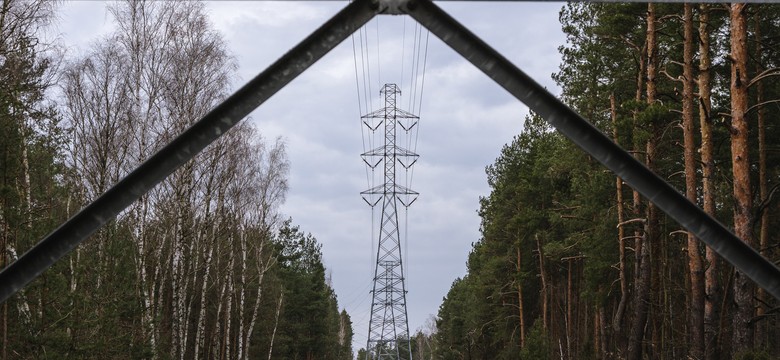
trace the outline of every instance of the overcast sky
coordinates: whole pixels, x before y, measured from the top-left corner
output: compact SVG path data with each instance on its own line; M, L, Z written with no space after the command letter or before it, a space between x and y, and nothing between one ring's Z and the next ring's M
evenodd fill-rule
M479 197L489 195L484 168L495 160L504 144L520 131L528 109L432 35L429 44L417 150L420 155L411 187L421 195L408 211L408 240L402 241L407 269L407 303L410 332L414 332L436 313L453 280L466 274L466 261L472 242L479 241ZM368 188L365 169L359 154L363 152L352 42L348 39L250 115L266 139L284 138L291 163L290 190L282 211L305 231L313 234L323 246L324 263L330 273L339 303L352 316L355 348L366 347L373 271L371 210L358 193ZM240 67L235 89L251 79L343 7L347 2L234 2L220 1L206 3L214 27L221 32ZM499 3L441 2L437 4L556 95L560 91L551 79L561 59L556 48L565 42L557 16L563 3ZM112 20L103 3L70 1L63 3L58 29L71 57L84 50L98 36L112 30ZM382 16L368 24L372 34L379 28L378 49L372 48L383 74L372 82L374 109L381 103L378 90L383 83L410 83L398 75L401 56L398 44L407 44L413 19L399 16ZM400 104L408 102L405 91Z

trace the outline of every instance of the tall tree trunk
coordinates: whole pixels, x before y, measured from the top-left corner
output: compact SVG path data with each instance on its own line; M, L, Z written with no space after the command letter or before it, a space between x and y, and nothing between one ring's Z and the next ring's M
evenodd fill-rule
M572 265L572 259L568 259L567 291L566 312L566 333L567 359L572 360L574 359L572 345L574 334L575 323L574 316L574 296L573 292Z
M684 160L686 191L686 197L693 202L697 202L696 155L694 116L694 103L693 54L695 41L693 27L693 5L687 2L684 6L684 32L682 114L684 145ZM702 259L700 254L699 241L691 231L687 233L688 261L690 276L690 304L689 308L690 330L690 339L689 358L698 359L703 358L704 352L703 326L704 326L703 311L704 299Z
M698 76L699 98L699 111L701 138L701 161L703 210L711 216L715 216L714 185L714 165L712 135L711 108L711 71L709 17L709 4L701 4L699 15L699 72ZM719 346L717 339L719 331L719 313L720 287L718 277L718 267L719 257L713 249L705 247L706 265L704 276L705 291L703 323L704 321L704 328L705 359L714 360L718 358Z
M751 221L752 197L750 185L750 166L749 159L748 122L745 114L748 106L747 39L745 4L730 4L730 11L731 79L730 83L731 99L731 142L734 206L734 233L747 244L753 246L753 239ZM752 347L753 332L751 321L754 313L753 302L753 284L743 273L736 271L734 277L734 301L735 309L732 324L733 332L732 336L733 356Z
M154 286L150 283L147 271L147 262L148 242L150 241L150 237L147 233L148 226L149 196L145 195L139 200L138 239L136 248L138 281L139 295L143 302L141 323L144 335L148 340L152 353L156 354L157 339L156 338L156 327L153 308L154 296L148 286Z
M219 300L217 300L217 308L215 312L215 320L211 332L213 338L209 340L213 345L216 352L216 356L209 354L209 356L219 359L224 358L222 351L223 349L222 345L221 332L223 325L222 319L223 308L226 302L225 297L226 289L228 282L225 275L220 275L217 279L217 275L215 275L215 281L221 281L219 295ZM218 263L217 269L223 269L225 268L224 264ZM232 242L232 237L228 235L228 243Z
M0 269L4 269L7 264L7 228L3 216L4 212L2 199L0 199ZM0 355L0 359L7 360L8 340L8 303L7 301L2 304L2 329L2 349Z
M645 224L645 233L641 240L644 244L641 249L640 260L639 279L635 285L635 298L638 301L634 304L635 308L634 322L630 332L627 359L632 360L642 360L642 345L646 326L649 307L650 277L651 273L650 260L650 250L649 241L647 241L649 226Z
M537 233L535 237L537 245L537 249L539 257L539 262L541 282L542 308L542 321L544 333L547 334L548 324L548 302L549 304L548 295L548 286L546 277L546 273L544 263L544 255L541 242Z
M643 240L643 227L636 226L633 231L634 247L634 294L633 298L634 304L638 304L637 300L641 298L640 294L636 291L639 283L641 271ZM635 100L637 103L641 102L645 85L647 51L647 43L639 50L639 70L637 68ZM617 334L616 338L617 348L621 349L619 355L626 356L631 353L632 348L631 343L631 335L636 327L635 323L639 320L635 306L630 332ZM638 191L632 189L632 204L631 213L634 220L640 219L641 215L642 207L641 197ZM633 130L634 134L638 134L641 130L641 125L639 121L638 111L634 110L632 115L633 119ZM634 136L633 147L635 151L635 156L640 159L641 150L642 145L638 136Z
M7 264L7 253L8 227L4 218L5 210L5 199L0 197L0 269L4 269ZM2 349L0 349L0 359L7 360L8 344L8 300L2 304L2 328L0 329L2 332ZM5 1L3 8L0 12L0 28L1 30L4 19L6 6Z
M254 304L246 335L246 346L248 347L251 343L252 337L257 319L262 295L264 277L267 271L273 266L274 262L271 256L268 256L267 260L263 260L264 254L264 249L266 244L266 240L262 240L258 245L258 249L256 251L257 260L256 261L258 276L257 280L255 282L257 286L257 290Z
M150 259L155 259L152 261L158 261L149 280L149 284L150 288L149 293L151 308L150 313L156 316L163 317L165 312L164 305L166 300L165 285L169 283L170 272L169 267L163 259L167 257L164 247L167 241L167 235L164 231L158 240L160 244L151 250ZM151 333L152 341L160 351L165 350L167 325L161 325L153 328Z
M21 136L20 143L21 147L22 177L25 218L26 219L25 226L28 233L32 231L33 227L32 213L33 214L31 195L32 190L30 176L30 170L27 133L26 119L21 118L19 123Z
M649 309L651 272L651 246L656 237L657 217L657 210L652 203L648 202L646 210L647 217L645 223L644 234L638 240L641 244L641 248L637 249L639 257L639 269L636 283L635 308L634 323L630 335L628 350L628 360L641 360L643 349L642 344L644 338ZM656 19L654 3L649 3L647 17L647 35L646 39L647 55L647 78L646 85L647 103L652 106L655 102L656 90L656 66L657 62L656 43ZM652 171L654 168L654 161L656 149L655 142L655 127L649 123L649 135L646 145L646 164Z
M172 257L174 280L173 284L174 314L173 324L174 326L174 344L173 353L175 358L184 359L187 345L187 336L189 312L187 304L189 278L188 273L188 247L186 244L189 240L186 233L189 224L185 222L187 210L189 206L188 202L184 196L180 195L176 203L177 208L175 232L173 236L173 252ZM178 190L174 190L175 192L182 191L185 185L180 185Z
M283 302L284 288L280 288L280 295L276 311L273 330L272 331L269 348L268 360L272 360L273 348L276 332L278 327L279 319Z
M240 288L238 298L238 315L237 320L238 324L236 354L235 359L242 359L246 357L245 348L246 343L245 342L245 302L247 291L246 275L248 232L245 227L239 237L239 249L241 253L241 259L239 265L239 284Z
M204 220L205 241L203 241L205 256L203 268L203 278L200 291L200 311L196 320L195 349L195 359L200 358L200 349L203 349L204 357L208 357L211 341L205 338L206 334L207 310L213 303L207 297L208 289L217 285L211 282L212 274L212 263L215 256L215 248L218 252L219 233L223 228L223 216L225 204L224 195L229 184L229 179L225 176L218 176L219 171L217 166L220 159L223 143L218 143L212 150L212 158L209 165L209 177L205 185L206 194L204 200L205 205ZM216 196L216 203L213 211L211 203Z
M235 252L231 245L228 250L230 256L226 279L227 284L226 288L225 298L224 327L224 331L222 335L223 359L231 359L231 345L232 315L232 310L234 291L233 285L235 261ZM232 243L236 240L235 240L230 242Z
M204 272L200 292L200 308L196 323L195 348L194 358L199 358L200 347L206 348L204 341L206 318L206 310L208 305L206 296L208 288L213 252L215 246L209 243L217 241L216 234L217 224L212 224L211 234L203 244L208 247L205 257L204 264ZM208 214L205 219L209 219Z
M635 95L635 101L638 103L642 101L643 91L645 86L647 50L647 43L641 50L639 56L639 68L637 72L637 83ZM634 281L636 285L640 273L639 269L641 261L642 233L643 229L640 227L635 227L633 238L634 238L634 254L635 258L634 265ZM642 152L641 148L643 147L639 139L640 137L635 135L641 131L642 126L639 122L638 112L636 110L632 113L634 130L633 131L635 134L633 147L638 158ZM632 214L634 219L640 218L642 209L641 196L637 190L632 190Z
M760 211L759 250L762 256L767 257L767 252L769 236L769 217L767 171L766 124L766 114L764 106L759 106L757 110L758 144L759 166L759 198L762 205ZM761 62L762 49L761 26L761 20L757 18L755 24L756 50L756 74L761 73L763 66ZM765 339L766 332L768 328L768 319L758 323L755 329L756 334L757 347L763 347L769 344L769 338ZM767 295L764 289L759 287L757 295L758 300L758 305L756 314L759 319L764 316L767 310L766 305L768 300ZM764 85L763 81L756 82L756 103L760 104L764 102Z
M606 359L608 355L607 354L607 326L605 305L601 304L598 309L598 317L599 321L598 330L600 335L599 337L600 341L597 345L599 350L597 352L599 359Z
M30 191L29 164L27 157L26 133L23 116L17 109L12 109L9 117L12 119L18 119L18 123L11 125L18 127L18 131L20 135L19 144L21 148L20 155L20 160L22 164L22 174L16 174L12 175L12 179L16 192L21 200L22 204L19 215L27 219L23 223L24 229L15 227L7 230L6 247L4 250L7 254L9 258L9 263L15 262L18 258L18 248L25 248L27 244L20 244L20 232L30 233L32 224L30 206L31 206ZM16 295L17 301L17 308L23 324L22 329L27 329L32 335L32 315L30 306L25 289L20 289ZM21 189L19 186L21 181Z
M619 334L622 328L623 318L625 311L628 298L628 284L626 264L626 253L624 221L623 196L623 182L621 178L616 177L616 197L618 224L619 265L619 277L621 294L617 309L614 316L612 325L615 334ZM613 138L615 142L619 144L619 137L617 119L617 107L614 92L610 94L610 111L613 127Z
M525 347L525 336L526 330L524 318L523 297L522 282L519 278L522 272L521 263L521 253L520 246L519 242L516 251L516 263L518 278L516 282L519 318L520 338L520 347L521 349Z

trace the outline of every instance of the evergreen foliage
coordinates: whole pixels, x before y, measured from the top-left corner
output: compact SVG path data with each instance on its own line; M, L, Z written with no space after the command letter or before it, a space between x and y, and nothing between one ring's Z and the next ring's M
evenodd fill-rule
M277 237L273 240L278 266L274 274L281 289L282 303L278 326L274 340L272 358L295 359L334 359L351 358L351 345L352 341L351 322L344 330L345 334L340 336L342 316L349 323L347 312L339 313L336 296L326 279L325 270L322 260L321 246L311 234L305 234L288 219L282 224Z
M485 168L491 192L480 201L481 239L475 243L467 261L468 275L455 281L439 309L436 355L440 359L479 358L513 359L726 358L770 358L780 356L780 348L773 338L780 334L780 321L771 313L778 301L763 294L751 313L756 323L733 323L739 301L731 290L734 269L707 261L703 266L717 269L709 276L706 301L724 309L712 311L700 303L693 304L688 250L704 257L704 246L687 247L685 233L677 223L661 216L655 220L645 199L635 202L630 188L617 186L613 176L534 115L526 117L523 132L503 148L495 163ZM553 75L563 90L565 101L678 189L685 190L687 176L695 176L698 203L714 198L713 215L725 224L735 224L731 214L739 195L734 192L729 144L733 138L730 102L729 16L718 5L694 7L694 28L701 27L710 40L712 62L709 67L699 66L699 52L692 59L694 81L705 73L711 76L712 109L698 107L701 97L694 99L692 115L712 125L713 185L705 193L701 184L702 169L684 172L683 153L692 150L700 163L702 136L695 125L694 149L685 148L682 129L683 93L683 4L641 4L573 3L563 6L559 17L568 42L560 47L562 61L559 72ZM751 167L749 185L755 194L763 180L767 190L754 197L752 233L765 242L758 249L770 259L777 259L777 238L765 229L777 223L777 201L768 191L776 182L777 162L771 149L777 128L770 119L777 119L777 80L777 48L776 5L759 4L747 6L748 79L756 79L749 88L749 145ZM653 8L655 52L648 52L648 13ZM708 311L709 324L690 322L693 311ZM691 336L691 326L703 326L706 347ZM729 342L744 331L757 334L752 343ZM626 280L625 305L621 305L621 277ZM641 272L645 267L649 270L646 283ZM647 89L652 78L653 93Z

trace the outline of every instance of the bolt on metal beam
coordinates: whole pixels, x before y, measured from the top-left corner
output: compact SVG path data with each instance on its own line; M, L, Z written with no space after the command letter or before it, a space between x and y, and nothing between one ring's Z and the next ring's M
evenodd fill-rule
M406 4L407 13L506 90L551 124L561 133L620 177L630 186L642 194L684 227L693 233L730 263L776 298L780 300L780 269L748 245L666 182L646 167L577 113L571 109L508 60L429 0L413 0Z
M375 16L378 4L369 0L359 0L351 3L278 60L195 123L112 187L43 239L0 273L0 304L6 300L72 250L93 233L116 216L178 168L191 159L290 82Z

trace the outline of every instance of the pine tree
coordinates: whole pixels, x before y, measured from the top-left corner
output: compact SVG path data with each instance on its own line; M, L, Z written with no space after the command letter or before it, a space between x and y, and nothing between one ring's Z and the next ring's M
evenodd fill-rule
M776 317L765 311L776 307L774 299L760 304L754 314L753 291L742 275L733 277L711 249L707 249L635 192L630 198L620 179L616 179L534 117L526 119L524 130L486 170L491 192L481 200L482 235L469 256L467 276L455 282L439 310L436 354L444 358L471 357L500 357L518 353L536 358L675 358L686 355L701 358L777 356L780 347L771 334L776 334ZM777 172L768 141L778 129L767 119L775 113L761 110L776 105L780 88L772 81L760 81L777 75L777 45L776 26L775 5L735 13L752 20L743 40L749 57L734 62L735 39L712 36L718 34L735 35L733 13L710 11L711 4L696 8L683 4L573 4L564 6L560 16L568 44L561 47L563 62L555 78L562 87L564 100L598 127L610 131L613 138L694 202L701 201L705 211L725 223L766 239L766 225L776 223L772 173ZM758 240L759 251L770 258L778 257L774 245ZM750 197L743 196L753 182L758 186L760 203L749 204ZM763 125L758 129L737 127L752 120ZM734 111L740 107L739 95L745 102L740 121ZM752 341L745 340L754 327L758 336ZM752 166L746 159L758 153L758 159ZM699 19L698 40L695 34L695 19ZM757 219L745 222L740 213ZM696 130L695 116L699 117L700 132ZM742 85L743 96L732 87ZM748 284L742 295L739 283ZM721 294L720 287L735 289ZM738 307L728 306L733 299Z
M283 298L277 326L273 335L269 334L261 336L260 342L268 345L255 349L256 354L267 354L271 358L298 359L325 359L352 358L352 330L349 315L344 311L339 313L337 299L325 276L325 268L322 262L322 247L312 235L304 233L289 219L282 224L274 241L277 266L273 272L278 287L279 297Z
M752 221L752 196L750 176L750 160L749 131L748 120L746 116L748 105L748 91L749 76L747 72L748 53L747 48L747 17L745 4L732 4L729 9L730 19L730 61L731 75L730 79L731 119L730 125L734 204L734 233L747 244L753 246ZM752 346L753 332L751 321L754 309L753 300L753 285L747 277L737 270L734 275L734 302L736 307L732 323L733 331L732 341L734 354L739 354Z
M42 42L41 33L52 19L55 4L45 1L25 1L5 0L0 3L0 128L3 134L0 138L0 268L5 267L32 246L66 216L68 209L66 184L62 179L66 172L63 165L64 135L59 116L51 101L46 96L52 86L57 63L49 45ZM46 348L64 346L62 332L37 336L38 332L66 316L67 310L50 304L58 304L63 280L54 269L1 305L0 313L0 359L15 357L17 353L43 356Z

